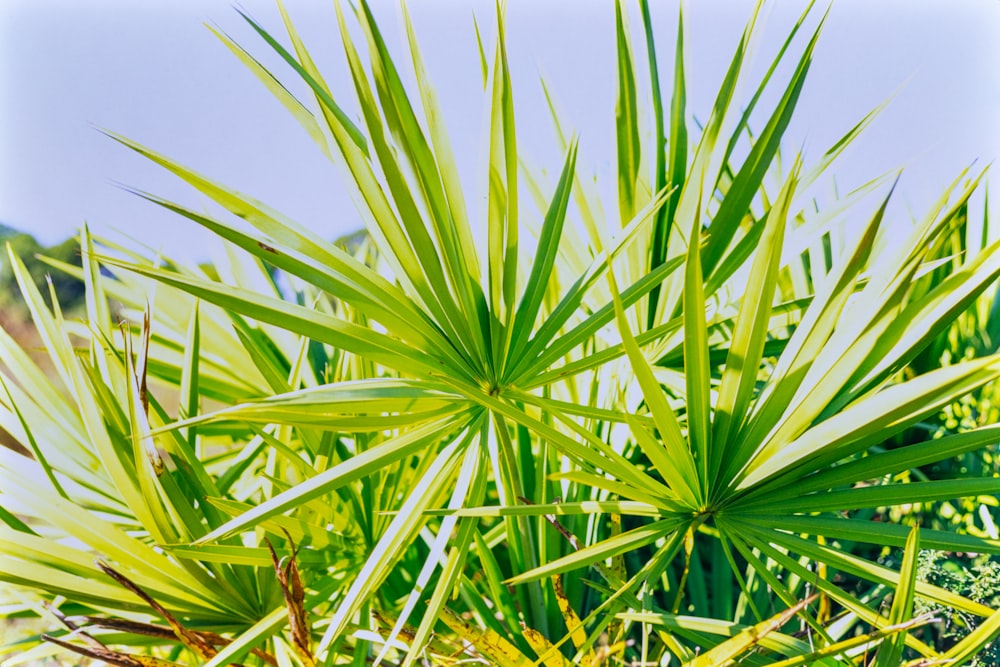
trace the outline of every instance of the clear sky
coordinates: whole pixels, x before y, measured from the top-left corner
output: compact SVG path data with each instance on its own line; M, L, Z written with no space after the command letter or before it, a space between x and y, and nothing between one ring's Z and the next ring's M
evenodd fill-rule
M280 72L287 73L226 1L4 0L0 14L0 222L32 232L46 243L61 240L86 220L96 232L112 236L114 227L180 258L203 258L208 237L195 226L114 187L116 180L201 209L205 202L174 178L92 129L95 125L119 132L259 199L332 238L361 226L337 174L291 117L203 25L215 23ZM895 100L834 170L842 191L896 167L905 166L897 215L920 214L965 165L983 166L1000 156L1000 0L834 0L795 119L786 136L788 148L815 158L871 108L899 89ZM561 163L537 78L543 73L554 90L567 127L581 132L581 165L612 187L615 76L613 3L609 0L508 0L508 30L521 148L532 163L553 172ZM423 0L409 4L468 186L478 187L482 98L472 20L473 7L483 25L492 25L490 4ZM689 111L704 120L750 9L746 0L702 0L685 4ZM289 10L336 93L353 107L353 95L342 56L332 1L288 0ZM756 72L765 65L805 3L782 0L772 2L757 51ZM665 90L669 88L677 10L675 1L651 1ZM392 49L405 55L395 2L375 2ZM282 34L276 9L269 0L244 0L243 7L277 34ZM631 6L634 27L638 27L638 12Z

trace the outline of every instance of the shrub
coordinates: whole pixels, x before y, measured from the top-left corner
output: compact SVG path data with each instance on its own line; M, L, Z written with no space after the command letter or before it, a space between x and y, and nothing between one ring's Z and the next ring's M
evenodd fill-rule
M660 90L649 6L640 1L638 51L618 3L617 203L606 220L577 167L577 139L567 141L559 181L549 188L521 168L501 9L497 11L497 44L482 49L490 113L484 217L473 218L404 5L405 26L417 87L408 91L365 1L351 17L337 14L363 123L356 126L317 68L283 9L290 49L249 16L243 16L315 97L315 113L228 35L217 34L290 110L352 184L371 239L347 252L263 205L122 136L111 136L179 176L229 214L200 213L141 191L137 194L215 232L237 249L230 263L207 270L133 257L98 257L86 228L81 237L88 312L82 327L47 309L16 256L11 263L58 373L58 387L4 336L3 424L34 456L7 455L2 464L2 537L12 548L0 565L19 607L65 625L22 657L30 660L59 648L121 664L174 662L360 665L374 659L439 665L471 660L493 664L868 664L967 662L1000 631L1000 616L984 603L918 578L920 549L997 553L1000 543L985 537L869 520L879 508L996 493L995 477L907 482L898 475L996 442L996 425L880 449L887 440L998 377L1000 359L991 355L913 374L905 370L1000 274L998 246L971 253L949 275L931 281L939 247L982 177L961 175L905 240L879 244L890 189L857 236L813 213L801 197L872 117L851 128L814 166L776 156L806 76L820 28L801 38L812 12L805 13L755 89L764 90L795 44L800 51L774 109L758 109L756 93L738 115L733 100L754 24L748 25L701 131L688 126L683 57L676 58L669 106ZM914 615L915 599L985 620L946 651L924 643L913 631L930 619ZM644 57L651 73L652 131L639 128L637 63ZM804 262L796 244L821 233L832 260ZM898 570L880 564L870 545L903 548ZM107 298L121 302L130 325L113 327ZM536 212L519 201L523 187L543 193ZM368 63L348 34L354 21L361 27Z

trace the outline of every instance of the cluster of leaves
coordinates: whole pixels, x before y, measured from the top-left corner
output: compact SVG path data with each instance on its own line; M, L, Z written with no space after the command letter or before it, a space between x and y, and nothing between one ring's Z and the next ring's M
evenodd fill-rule
M46 617L59 629L7 661L14 666L67 650L121 665L225 664L326 665L483 663L501 665L916 665L969 663L1000 633L1000 612L975 592L920 577L920 550L998 554L1000 539L939 526L909 527L885 510L997 494L997 477L958 475L913 481L910 472L996 444L1000 427L988 425L931 436L925 422L1000 376L996 350L946 364L919 362L1000 276L1000 243L947 253L983 175L961 174L925 216L887 244L882 228L893 186L880 177L821 213L807 198L810 188L875 115L864 118L810 166L802 155L782 161L779 148L806 79L821 24L808 7L757 82L744 71L759 6L737 46L706 121L695 133L686 106L682 16L678 28L669 110L663 103L650 5L641 0L634 34L624 2L617 2L617 206L606 216L577 164L577 146L552 114L566 155L554 185L522 167L501 6L492 43L477 29L488 114L482 224L476 225L405 4L403 18L415 86L407 87L366 1L337 16L361 120L357 124L328 85L282 6L289 47L251 17L242 17L297 77L313 109L227 34L215 33L297 119L353 187L369 238L339 247L256 201L122 136L110 136L175 174L218 205L219 211L196 211L141 191L136 194L220 235L232 250L228 263L192 268L113 248L101 258L86 227L81 233L82 267L50 262L86 285L86 314L81 323L46 304L22 260L9 251L11 267L58 376L54 383L10 337L0 331L0 423L27 451L0 457L0 580L7 582L6 613ZM947 646L925 641L917 601L973 619L974 630ZM840 224L843 208L873 193L881 198L857 235ZM772 109L757 108L785 69L791 72ZM884 546L903 550L898 569L878 562ZM742 82L755 92L737 113L733 97ZM114 326L108 300L121 304L127 323ZM641 100L651 102L652 128L639 124ZM360 29L367 59L350 35Z
M917 574L918 578L929 583L943 587L993 608L1000 607L1000 564L987 555L970 557L926 551L919 554ZM917 612L934 616L937 620L932 626L947 644L952 644L975 629L978 619L924 600L917 600ZM986 647L969 663L974 667L985 667L996 663L1000 658L1000 646L995 641Z
M981 295L911 363L906 372L914 374L997 353L1000 345L1000 291L991 288ZM1000 605L999 588L1000 563L994 555L923 551L918 560L918 578L995 608ZM917 522L926 527L955 529L993 539L999 537L993 514L1000 503L993 493L946 501L886 508L877 514L880 520ZM995 397L1000 385L995 381L959 398L944 409L886 443L889 448L925 438L943 438L998 422L1000 415ZM907 471L908 478L923 481L958 477L996 477L1000 472L997 443L984 448ZM985 210L979 228L973 235L967 210L958 215L952 234L936 249L940 264L935 270L935 280L942 280L959 268L970 247L985 248L988 244L989 220ZM948 647L977 628L977 618L918 598L917 609L937 619L921 631L938 647ZM1000 649L994 641L969 663L977 667L995 664L1000 658ZM890 554L883 561L892 567L894 558Z

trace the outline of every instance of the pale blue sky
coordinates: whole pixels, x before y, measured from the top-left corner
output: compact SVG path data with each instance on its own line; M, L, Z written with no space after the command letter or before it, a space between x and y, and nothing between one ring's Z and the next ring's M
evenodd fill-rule
M119 228L174 256L204 257L208 236L191 224L113 187L115 180L200 208L205 203L177 180L94 130L91 124L119 132L261 200L331 237L361 226L336 170L323 158L292 118L201 23L217 24L282 74L287 73L225 0L174 3L146 1L5 0L0 13L0 221L30 231L46 242L61 240L86 220L98 234ZM834 169L842 191L898 166L905 166L896 216L921 213L962 168L975 161L982 167L1000 154L1000 1L835 0L795 119L786 136L789 150L803 146L813 160L866 112L906 82L892 104ZM612 0L509 0L508 28L521 146L533 163L553 171L561 164L537 79L542 72L555 90L566 125L582 134L581 166L613 188L614 32ZM410 4L432 79L438 88L458 157L470 188L478 185L482 104L477 57L469 3L422 0ZM750 8L748 1L703 0L685 3L689 111L704 120ZM288 0L288 7L336 94L354 104L343 60L331 1ZM772 3L758 49L757 68L764 66L805 3L782 0ZM652 1L664 87L669 90L677 2ZM376 2L391 48L403 54L395 2ZM271 0L244 0L243 7L280 35L280 21ZM492 25L490 3L473 2L482 23Z

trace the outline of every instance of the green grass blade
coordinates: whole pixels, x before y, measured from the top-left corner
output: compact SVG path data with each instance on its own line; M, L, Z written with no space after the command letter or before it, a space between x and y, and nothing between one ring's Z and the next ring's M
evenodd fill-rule
M198 414L200 405L199 377L201 337L199 310L199 305L197 301L192 312L188 330L188 336L185 351L183 371L179 391L179 419L189 418ZM194 451L197 443L197 428L189 428L185 434L190 451Z
M919 553L919 527L914 525L906 542L900 574L900 582L895 592L889 615L889 622L893 625L900 625L912 619L914 600L914 593L917 575L917 560ZM894 667L900 663L905 645L906 633L900 633L881 644L875 657L874 667Z
M409 46L429 132L455 232L458 250L463 256L467 274L476 279L480 274L478 258L466 210L466 206L460 176L434 89L430 84L418 46L408 7L404 4L402 8ZM484 82L487 77L484 57ZM479 50L482 57L482 46L480 42Z
M429 227L434 231L445 269L466 319L474 321L480 316L479 308L485 304L478 283L478 262L474 251L473 238L465 214L457 172L448 144L444 126L440 121L432 91L427 82L405 5L402 9L421 96L428 120L428 127L435 145L445 150L435 157L410 103L405 89L375 21L367 2L361 2L359 18L368 40L374 77L383 115L392 134L418 180L419 187L416 191L422 198L428 213ZM486 345L480 331L473 327L474 342L481 356ZM421 230L408 230L412 239ZM385 169L386 157L379 157Z
M713 271L744 217L751 202L760 188L764 177L772 162L780 145L780 141L793 113L799 96L804 85L811 61L811 57L823 25L822 19L803 53L792 78L760 136L756 137L748 156L736 175L712 221L711 232L705 250L704 263L708 273Z
M472 426L463 437L456 438L437 455L425 473L418 481L374 548L368 559L358 572L350 587L341 599L316 650L317 655L322 656L341 635L362 603L377 590L388 574L389 569L401 558L413 537L428 520L423 514L443 488L451 486L451 478L461 461L461 455L470 447L476 446L471 440L480 430Z
M958 666L966 664L972 659L976 657L995 640L1000 633L1000 611L996 611L961 640L941 655L941 660L944 664Z
M694 154L691 167L683 189L679 195L675 218L686 226L679 230L685 238L690 236L691 227L699 224L701 220L701 205L709 199L706 189L716 181L713 177L710 183L706 180L712 165L710 164L724 119L728 112L749 46L750 39L762 4L758 2L736 48L716 97L709 117L702 131L702 135Z
M88 326L100 332L106 337L110 335L112 323L108 299L104 289L104 281L101 277L100 267L96 257L94 242L87 225L83 225L80 234L81 266L83 273L85 292L85 298ZM99 357L96 361L107 378L107 369L103 358Z
M894 627L898 632L907 627L891 626L886 618L858 599L822 577L818 578L797 560L791 557L783 550L772 546L770 542L755 540L754 545L763 553L804 581L810 581L832 599L859 618L877 629L876 637L884 637L892 631L888 629ZM852 572L865 579L882 581L887 585L895 586L899 578L899 573L861 560L861 567L844 567L845 571ZM940 589L935 589L917 581L918 593L925 597L937 600L943 599L934 594L938 592L943 593L945 598L958 598L953 603L964 609L963 598ZM936 651L906 632L904 641L908 647L913 649L923 656L934 657L938 655ZM830 563L839 562L836 556L826 557L826 562Z
M240 610L232 608L227 600L219 596L217 592L203 586L181 567L144 543L128 535L118 527L101 519L75 503L56 497L4 465L0 469L3 473L5 495L15 498L29 508L34 504L36 516L98 552L114 560L128 570L130 578L148 591L200 608L204 611L215 611L242 615ZM50 552L56 547L50 539L40 546ZM88 579L104 581L95 567ZM87 556L88 567L93 567L91 557ZM36 502L39 497L47 498L45 503ZM34 582L45 582L44 577Z
M780 423L809 369L836 327L848 299L854 292L857 281L868 260L892 192L890 191L857 239L857 243L846 254L814 298L779 359L768 383L755 403L749 423L739 431L740 445L724 477L728 476L747 461L764 440L776 423Z
M739 430L748 411L754 391L768 333L771 310L777 284L785 228L793 194L795 189L798 163L797 162L776 203L769 212L764 231L753 262L731 342L720 384L713 425L713 443L711 467L716 479L715 485L726 483L719 477L722 464L736 448L730 437Z
M611 249L599 254L586 272L576 280L556 306L549 314L529 343L526 351L510 376L523 376L531 379L550 365L590 338L601 328L615 319L612 303L607 303L571 330L559 336L560 331L580 308L586 296L608 269L609 263L626 250L628 246L652 219L655 212L665 201L664 197L658 197L639 213L633 223L622 232ZM684 257L674 258L640 278L621 294L623 301L631 305L633 297L638 300L682 265Z
M202 667L224 667L240 659L271 636L278 632L282 627L288 623L288 609L282 605L262 617L252 626L205 663Z
M442 339L440 331L414 301L395 285L335 246L320 247L307 238L287 229L278 221L258 225L258 229L270 236L266 242L225 222L210 218L144 192L127 188L131 192L195 222L266 262L342 298L371 318L382 324L395 335L425 349L433 349L457 368L466 364L452 346Z
M631 530L589 546L533 569L516 575L507 580L506 584L515 585L531 582L598 563L619 554L625 553L651 543L674 532L681 523L682 519L672 518L658 521Z
M555 473L549 477L553 480L565 480L583 485L583 488L604 490L627 500L615 502L626 502L635 501L667 511L681 512L685 511L684 505L677 501L675 495L666 487L662 488L671 494L666 500L662 495L655 495L653 490L631 483L624 483L614 479L582 471L574 471Z
M476 530L476 522L468 519L453 521L445 519L439 527L435 542L407 602L386 642L386 646L377 658L376 662L383 658L391 642L402 628L407 617L413 610L429 582L431 573L440 565L442 572L435 586L420 625L410 644L409 653L403 665L410 665L420 654L429 640L435 624L462 573L461 568L465 561ZM486 493L486 471L488 467L485 449L472 447L467 450L458 474L458 480L449 504L450 508L458 508L467 503L475 505L481 503ZM451 546L445 556L445 548L450 541Z
M771 441L751 463L738 488L746 489L770 477L788 473L807 465L817 469L884 440L891 429L896 432L1000 375L1000 357L990 357L942 368L924 374L912 380L874 392L856 401L836 415L814 426L790 443Z
M108 259L107 263L156 280L184 291L205 301L266 323L281 327L307 337L355 352L365 358L395 367L399 370L424 375L433 369L446 363L440 359L437 364L423 360L420 353L401 342L358 325L314 310L241 289L205 280L201 280L162 270L124 263Z
M837 466L800 479L795 485L784 490L770 489L767 493L771 503L789 498L801 496L817 491L853 485L860 479L874 479L906 469L915 469L975 451L1000 440L1000 426L985 426L973 430L926 441L893 450L875 453ZM753 493L744 497L749 504Z
M274 517L333 491L355 480L371 474L392 463L429 447L444 433L451 433L465 426L461 421L449 419L419 427L362 452L275 496L228 522L197 540L194 544L203 544L226 538L256 525L269 518Z
M633 69L631 47L629 43L625 15L625 9L621 0L616 0L615 7L616 17L617 81L617 93L615 115L618 185L618 198L620 222L623 227L633 218L637 209L636 194L640 160L640 146L638 125L635 74Z
M695 224L692 229L687 257L683 295L683 348L686 388L686 403L690 449L696 465L700 491L698 496L704 501L709 489L709 472L712 447L710 428L711 412L711 373L709 361L704 284L704 277L702 272L700 240L701 232L700 224Z
M825 563L847 574L893 588L899 587L899 572L862 558L799 536L803 533L814 535L837 535L838 539L853 540L863 527L855 534L852 526L844 533L839 532L846 524L828 523L832 521L849 522L844 519L820 519L814 517L808 521L809 525L803 529L804 524L772 526L767 518L726 519L731 523L730 530L743 531L739 534L759 536L753 543L790 569L799 568L798 561L783 553L781 558L776 557L772 544L817 562ZM990 607L966 598L952 591L917 580L916 594L942 605L959 609L979 617L989 616L993 611ZM924 548L965 549L974 538L963 537L961 546L939 547L955 534L921 529L921 541ZM903 548L910 531L904 526L891 525L891 541L874 543ZM828 592L839 589L829 581L806 572L799 572L805 581L812 581L820 587L829 586ZM877 531L866 531L864 541L875 539ZM934 535L934 547L926 539L929 533ZM870 522L854 521L851 524L862 524Z
M237 11L253 29L312 89L331 125L335 124L343 128L353 144L366 153L367 148L364 136L334 100L328 88L302 46L300 40L294 30L290 30L290 36L301 54L306 56L301 64L269 33L248 15L237 9ZM278 4L284 15L284 7ZM286 27L291 25L290 21L286 23Z
M602 217L600 203L596 199L594 189L583 180L578 169L574 178L573 197L586 233L586 237L593 252L598 253L604 250L602 235L598 228L597 219ZM568 142L566 133L563 128L550 87L546 83L544 77L540 81L559 142L560 150L564 151L568 150Z
M484 344L478 331L473 333L468 324L476 319L470 315L475 307L468 274L460 260L455 258L455 243L450 224L442 224L438 218L447 218L442 193L429 203L432 215L426 220L417 203L420 193L428 188L428 182L440 190L436 169L424 138L384 49L380 52L372 21L366 18L362 22L372 45L375 82L382 103L380 111L359 56L349 36L346 21L338 5L338 18L343 44L372 145L391 197L391 201L382 190L371 164L346 144L351 174L377 226L371 233L378 233L385 242L379 247L391 250L393 262L402 270L439 325L455 344L459 344L470 358L482 360ZM411 188L383 127L382 115L386 114L390 129L411 156L411 169L422 175L420 187ZM385 90L394 80L398 94L405 97L395 106L387 106L386 97L393 94ZM446 252L444 262L429 232L429 226L436 230L443 246ZM407 129L403 129L400 114L408 119ZM420 155L412 154L419 149Z
M497 377L502 376L511 334L511 327L514 314L518 256L518 221L517 152L512 91L508 61L503 12L497 5L497 44L492 71L492 84L490 110L488 203L488 275L491 318L491 344L493 352L493 367Z
M383 430L391 426L406 426L461 413L469 407L460 395L421 382L388 378L377 378L370 380L345 381L273 395L258 401L243 403L169 425L168 429L187 428L198 424L232 420L260 424L278 423L295 426L340 429L348 432L372 429Z
M315 117L275 76L254 57L222 30L208 25L208 28L272 94L295 118L311 138L328 158L332 159L332 154L329 147L328 141Z
M635 341L615 281L613 271L609 271L608 275L619 330L635 376L640 385L644 398L658 430L667 459L674 464L658 469L670 487L680 498L694 509L700 506L705 500L695 457L683 436L677 419L651 369L649 363Z
M28 442L32 456L41 468L55 492L64 499L70 500L62 485L58 480L52 467L49 463L45 454L42 450L33 434L31 426L18 406L4 378L0 374L0 386L4 390L7 406L13 411L22 427L25 437Z
M640 7L642 13L650 71L653 100L655 151L654 191L660 191L669 185L672 192L680 194L686 177L688 141L686 122L686 89L683 46L683 7L678 8L678 28L675 50L673 90L671 98L669 142L665 136L662 102L652 25L648 0L641 0ZM657 212L653 228L650 251L650 270L654 269L667 261L671 232L678 199L675 194L667 203L665 207ZM647 329L655 325L660 290L658 286L650 294L647 322ZM669 153L669 166L667 162L667 153Z
M522 352L522 348L527 341L535 324L546 292L552 278L567 210L574 172L577 152L577 143L574 139L571 144L559 181L542 225L538 246L527 282L515 316L509 353L517 358Z
M666 628L688 636L700 636L704 644L712 644L712 637L736 637L752 626L748 626L721 619L684 615L679 615L656 612L645 612L630 611L619 614L619 617L625 620L648 623ZM777 632L770 632L761 637L760 645L765 648L785 654L792 654L808 651L809 644L790 636Z
M728 664L738 656L760 643L766 636L779 629L807 606L810 601L803 601L753 626L743 629L736 635L719 644L684 665L687 667L713 667L724 664Z
M489 67L481 32L479 28L479 24L473 11L473 21L476 38L479 57L482 80L484 90L487 89L489 78Z
M869 370L863 367L868 372L853 384L855 393L860 393L884 380L896 369L909 362L935 338L952 326L959 314L967 310L974 301L988 288L993 285L1000 274L1000 241L991 245L965 263L961 268L944 279L929 292L905 307L893 318L896 323L905 322L906 327L894 326L889 328L872 349L871 358L880 360Z
M890 507L915 503L926 503L985 495L1000 495L1000 478L965 478L875 486L805 495L801 494L794 498L776 501L769 498L759 500L755 503L741 504L741 510L750 512L757 511L764 513L796 513L848 511L866 508ZM868 479L877 475L866 475Z
M904 547L909 531L908 527L896 524L879 523L858 519L835 518L815 516L785 516L753 517L754 523L773 531L787 531L794 534L835 536L839 539L863 542L870 544ZM994 554L1000 553L1000 540L971 536L939 530L923 529L921 533L921 542L925 548L946 551L964 551ZM791 538L784 533L776 533L774 540ZM899 585L896 580L892 585Z
M427 514L435 516L490 517L513 516L575 515L592 514L618 514L634 516L664 517L664 512L661 508L643 502L627 501L584 501L580 502L563 502L555 503L506 506L464 507L457 509L428 510Z

